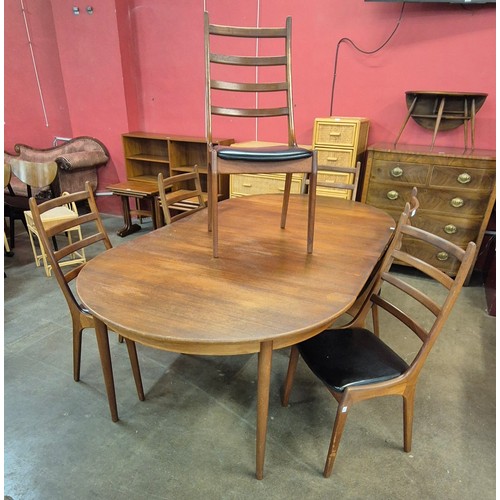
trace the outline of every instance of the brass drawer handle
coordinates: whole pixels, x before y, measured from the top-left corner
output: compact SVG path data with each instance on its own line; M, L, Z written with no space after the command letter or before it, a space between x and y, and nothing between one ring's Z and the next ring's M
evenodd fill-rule
M403 174L403 169L402 169L399 167L393 167L395 168L391 169L391 173L390 171L391 176L397 178L402 176Z
M386 195L389 200L396 200L399 198L399 194L397 191L393 190L390 191L386 193L388 194Z
M243 187L252 187L252 184L248 183L243 183Z
M327 157L327 161L336 162L338 161L338 157Z
M439 252L438 252L436 256L437 260L441 261L445 261L448 260L449 256L449 255L447 252L443 251Z
M456 197L457 198L453 198L450 203L452 207L457 208L459 208L463 206L464 205L464 201L462 198Z
M464 172L457 177L457 181L462 184L466 184L470 182L471 182L472 179L471 175L465 172Z
M454 234L457 232L457 228L456 226L452 224L449 224L444 227L444 232L450 235Z
M335 137L340 137L341 133L339 132L330 132L330 134L328 135Z

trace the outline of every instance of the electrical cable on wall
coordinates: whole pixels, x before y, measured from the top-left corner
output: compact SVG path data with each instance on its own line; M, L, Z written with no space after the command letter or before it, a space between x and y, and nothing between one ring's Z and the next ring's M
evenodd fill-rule
M399 18L396 25L394 29L387 39L378 47L372 50L364 50L360 48L350 39L346 37L340 39L337 44L334 62L334 72L333 76L331 96L330 111L330 116L334 115L333 114L333 108L334 96L337 73L337 67L340 45L345 42L351 44L355 50L364 54L370 55L375 53L379 51L385 47L389 42L395 34L401 22L405 6L405 2L403 2L400 13Z
M47 114L40 81L33 49L33 45L29 29L26 15L26 11L23 0L20 0L21 9L23 15L26 32L29 46L35 75L39 94L46 127L49 126Z

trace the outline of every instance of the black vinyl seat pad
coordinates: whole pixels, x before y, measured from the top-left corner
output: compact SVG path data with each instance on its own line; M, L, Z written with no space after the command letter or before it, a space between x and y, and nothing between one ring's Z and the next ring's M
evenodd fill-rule
M403 359L381 340L367 329L359 328L351 329L327 330L316 336L301 343L297 346L305 362L317 377L330 388L337 392L343 392L347 387L363 385L390 380L400 376L410 367Z
M217 156L222 159L230 161L243 161L266 162L275 162L299 160L309 158L313 155L311 150L295 146L269 146L258 148L240 148L224 147L216 148Z

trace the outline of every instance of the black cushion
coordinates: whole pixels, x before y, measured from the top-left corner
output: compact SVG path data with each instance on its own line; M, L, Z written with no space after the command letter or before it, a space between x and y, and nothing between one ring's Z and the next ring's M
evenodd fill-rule
M216 148L218 157L225 160L250 161L265 162L288 161L304 159L312 156L312 151L310 150L298 147L282 146L269 146L271 147L253 148L240 148L224 147Z
M304 360L316 376L334 391L339 392L350 386L362 385L389 380L398 377L407 370L408 364L397 354L381 340L368 330L360 328L355 329L327 330L316 336L297 345Z

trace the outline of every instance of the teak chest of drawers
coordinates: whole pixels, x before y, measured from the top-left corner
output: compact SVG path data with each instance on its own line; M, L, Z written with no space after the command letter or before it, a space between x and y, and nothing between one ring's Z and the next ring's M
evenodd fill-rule
M314 123L313 142L313 148L318 151L318 181L330 181L346 183L352 182L352 174L322 171L322 165L331 166L355 167L357 162L362 160L366 150L369 125L369 121L365 118L329 117L327 118L316 118ZM338 197L345 199L351 199L351 190L322 187L317 187L317 195Z
M404 207L405 202L409 200L412 187L417 186L420 207L411 224L443 237L464 248L469 241L475 241L479 250L495 201L495 188L496 170L495 151L487 150L465 151L459 148L447 148L406 145L376 144L368 148L368 156L361 201L385 210L397 220ZM454 275L458 265L454 259L443 252L435 253L431 248L415 247L411 250L422 259L435 265L448 274Z

